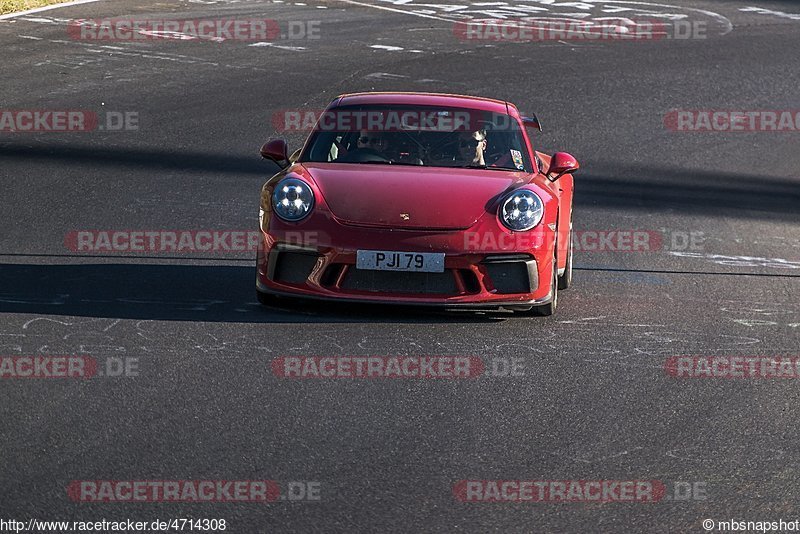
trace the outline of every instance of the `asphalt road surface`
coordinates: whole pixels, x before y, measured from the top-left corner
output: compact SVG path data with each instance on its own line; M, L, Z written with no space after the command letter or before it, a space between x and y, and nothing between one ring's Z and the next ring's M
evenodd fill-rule
M0 391L0 519L81 521L226 519L227 532L475 531L479 532L704 532L703 520L793 521L800 518L800 431L798 379L675 377L664 370L670 357L800 357L800 130L674 131L679 110L798 111L800 5L787 1L554 2L545 0L430 4L417 0L272 0L104 0L0 20L1 110L85 110L98 115L99 127L84 132L0 132L0 353L8 366L14 356L73 355L94 359L100 371L90 379L21 379L5 366ZM296 149L306 133L282 130L278 117L286 110L319 110L340 93L374 90L450 92L506 99L541 118L545 131L534 138L538 150L571 152L579 159L573 224L585 239L576 255L575 286L561 294L558 314L544 319L503 313L450 313L366 306L298 305L259 307L254 294L254 251L94 252L79 251L69 236L81 231L256 230L259 187L278 167L257 157L266 138L284 135ZM468 17L512 18L532 15L602 23L612 17L688 23L691 38L642 40L549 39L518 42L459 38L453 22ZM286 379L272 372L273 359L288 356L473 356L485 363L486 372L471 379ZM97 41L68 33L71 19L273 19L286 38L260 39ZM133 481L275 481L274 502L183 502L110 498L101 503L67 488ZM660 498L626 500L620 491L596 499L559 497L549 482L544 499L491 502L458 499L459 481L485 481L472 489L491 501L491 481L559 481L579 492L571 481L651 481ZM642 251L616 246L606 232L647 232L651 245ZM289 40L289 29L307 36Z

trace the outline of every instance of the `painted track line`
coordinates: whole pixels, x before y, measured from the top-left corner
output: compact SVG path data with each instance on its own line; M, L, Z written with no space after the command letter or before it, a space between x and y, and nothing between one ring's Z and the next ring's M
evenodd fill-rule
M72 1L40 7L22 11L0 15L0 20L4 20L20 16L42 12L64 7L96 2L101 0L72 0Z

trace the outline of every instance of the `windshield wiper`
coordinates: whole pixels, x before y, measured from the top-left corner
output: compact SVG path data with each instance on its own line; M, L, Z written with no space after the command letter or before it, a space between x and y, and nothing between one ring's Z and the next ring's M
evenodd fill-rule
M350 163L364 164L387 165L396 165L413 166L417 166L421 167L424 166L414 163L407 162L389 161L384 161L378 160L376 161L369 161L347 162Z
M509 171L520 172L526 172L523 170L514 168L500 167L476 164L469 164L471 165L462 166L458 168L469 168L489 170Z

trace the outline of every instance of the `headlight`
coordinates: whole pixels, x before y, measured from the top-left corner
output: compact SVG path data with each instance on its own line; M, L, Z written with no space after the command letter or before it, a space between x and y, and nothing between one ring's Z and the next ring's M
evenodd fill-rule
M540 197L530 190L520 189L510 194L502 204L500 210L500 217L506 227L514 231L523 231L528 230L536 226L542 219L544 212L544 206Z
M299 221L308 215L311 211L314 205L314 196L312 191L308 185L301 180L293 178L289 178L283 180L276 185L272 197L272 205L275 212L280 218L289 221Z

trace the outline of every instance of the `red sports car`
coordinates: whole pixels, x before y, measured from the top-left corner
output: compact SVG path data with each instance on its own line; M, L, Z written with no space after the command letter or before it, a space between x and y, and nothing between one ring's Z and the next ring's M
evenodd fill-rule
M260 149L263 157L277 162L283 169L263 185L260 204L260 228L263 235L258 251L256 286L259 301L268 305L277 296L349 301L475 308L504 308L550 315L556 310L558 290L569 287L572 276L572 218L573 176L579 164L570 154L559 152L551 156L535 151L525 127L541 128L535 116L524 118L513 104L504 101L467 96L414 93L362 93L339 96L323 111L303 148L290 156L284 139L271 139Z

